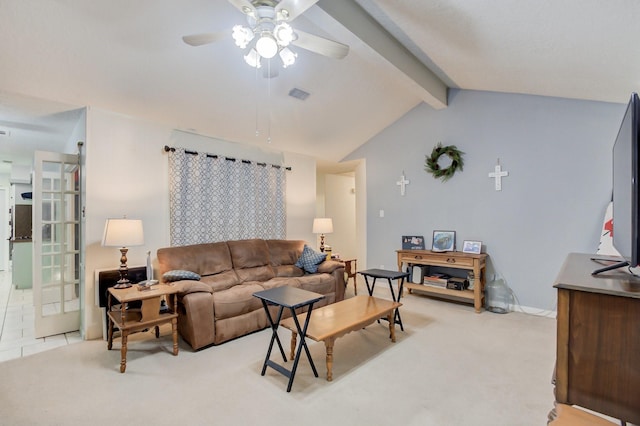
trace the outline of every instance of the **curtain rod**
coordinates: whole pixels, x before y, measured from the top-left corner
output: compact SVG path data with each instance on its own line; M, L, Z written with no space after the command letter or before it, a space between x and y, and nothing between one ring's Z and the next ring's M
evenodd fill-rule
M175 152L176 148L165 145L163 150L166 152ZM200 154L196 151L192 151L185 149L185 154L196 155ZM206 157L211 158L219 158L218 155L206 153ZM224 157L225 160L235 162L237 158L229 157ZM256 165L266 167L268 163L260 162L256 162ZM241 162L245 164L251 164L253 161L242 159ZM269 165L274 168L279 169L283 166L272 164ZM285 170L290 171L293 169L289 166L285 166Z

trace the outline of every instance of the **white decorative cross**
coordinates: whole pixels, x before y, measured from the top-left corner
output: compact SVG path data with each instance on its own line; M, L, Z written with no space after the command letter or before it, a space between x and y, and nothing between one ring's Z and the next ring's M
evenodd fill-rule
M395 183L401 187L401 195L404 196L405 194L405 187L411 182L405 178L404 171L403 172L401 176L401 180Z
M501 170L501 167L499 158L498 157L497 164L494 169L494 172L487 174L491 178L495 178L495 190L497 191L501 191L501 178L509 175L509 172Z

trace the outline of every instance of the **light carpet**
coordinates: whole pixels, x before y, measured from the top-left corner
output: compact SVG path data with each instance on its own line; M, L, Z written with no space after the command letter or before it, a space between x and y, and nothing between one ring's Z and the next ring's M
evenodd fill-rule
M270 330L264 330L221 345L194 352L181 339L179 356L173 357L170 330L164 326L160 339L156 339L151 331L130 336L126 374L119 373L120 343L118 338L110 352L102 340L82 342L0 364L0 425L105 425L109 424L204 425L264 424L269 425L492 425L545 425L554 400L551 378L555 361L555 319L516 313L501 315L488 312L476 314L471 306L441 301L414 295L406 295L401 310L405 331L396 330L397 343L389 341L387 323L383 321L337 339L334 350L334 380L327 383L324 344L307 341L320 377L315 378L305 357L301 358L291 393L286 392L287 379L269 367L264 378L260 374L270 337ZM289 348L290 333L282 328L279 333L286 352ZM376 295L388 298L388 289L376 288ZM270 358L280 363L282 359L276 348Z

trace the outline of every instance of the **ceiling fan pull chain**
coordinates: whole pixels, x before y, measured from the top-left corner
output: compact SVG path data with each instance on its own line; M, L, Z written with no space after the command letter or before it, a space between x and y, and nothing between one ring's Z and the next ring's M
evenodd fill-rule
M259 130L259 108L258 104L259 100L259 96L258 67L254 67L255 69L255 82L254 91L255 113L255 136L258 137L260 133Z
M268 103L267 110L268 116L267 143L271 144L271 86L270 81L271 83L271 77L269 77L267 83L267 87ZM271 76L271 59L268 59L267 62L269 76Z

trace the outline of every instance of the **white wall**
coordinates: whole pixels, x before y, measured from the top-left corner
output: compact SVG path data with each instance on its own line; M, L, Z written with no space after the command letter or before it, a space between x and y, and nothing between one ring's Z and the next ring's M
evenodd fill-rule
M366 161L360 161L355 171L356 207L356 236L357 246L356 257L358 261L357 265L359 270L364 270L368 268L367 263L367 193L366 170Z
M331 245L333 254L339 254L341 258L346 259L357 258L356 223L356 206L355 177L347 175L329 174L324 176L325 183L324 187L325 211L324 216L332 218L334 228L334 232L325 236L325 244Z
M8 239L10 238L9 215L8 213L9 209L9 188L0 184L0 271L8 270L9 252L9 244Z
M84 326L86 339L100 338L102 331L102 320L99 308L94 305L94 270L99 269L116 269L119 265L119 251L111 247L101 247L101 241L105 219L112 217L126 217L141 219L144 225L145 245L140 247L130 247L128 254L128 265L145 265L147 251L151 251L154 262L157 249L169 245L169 228L168 159L163 149L164 145L179 146L204 152L272 163L279 160L292 167L291 174L287 176L287 238L307 239L312 236L310 227L315 211L315 160L309 157L273 151L172 130L168 126L97 109L89 108L87 115L86 161L86 269L85 273L86 289Z
M482 240L489 257L489 275L500 273L515 293L521 305L547 309L554 309L556 292L552 285L568 252L593 252L597 249L604 211L611 196L611 151L626 105L533 96L457 90L451 90L448 108L436 111L425 105L419 105L344 160L366 159L367 205L367 263L369 267L396 268L396 252L402 235L425 235L429 245L433 229L456 230L458 248L464 240ZM424 171L424 160L438 142L457 146L464 154L464 169L444 184ZM494 191L494 179L488 178L498 157L509 176L502 180L502 191ZM396 183L403 171L410 182L403 197ZM380 209L385 209L385 218L378 217Z
M298 154L289 153L285 153L285 164L292 167L292 171L287 174L287 238L303 240L311 244L315 241L316 236L312 233L312 225L316 209L316 195L315 191L316 183L316 160L311 157Z

